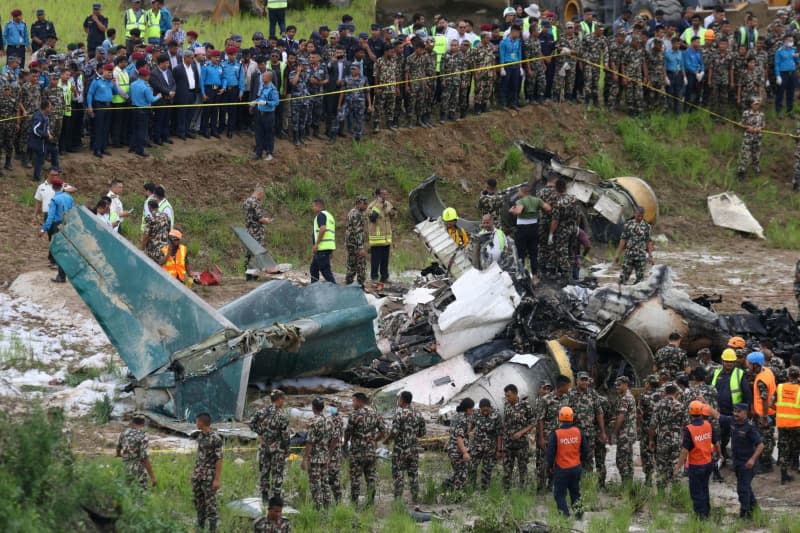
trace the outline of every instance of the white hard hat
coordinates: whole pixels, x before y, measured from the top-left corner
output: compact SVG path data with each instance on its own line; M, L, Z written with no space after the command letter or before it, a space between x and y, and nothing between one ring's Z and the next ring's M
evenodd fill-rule
M504 9L503 13L503 17L505 17L509 15L516 15L516 10L512 7L508 7Z

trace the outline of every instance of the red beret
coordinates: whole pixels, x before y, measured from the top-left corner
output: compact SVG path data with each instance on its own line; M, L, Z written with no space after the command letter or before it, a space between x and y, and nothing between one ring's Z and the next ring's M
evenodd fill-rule
M143 77L151 75L150 74L150 72L149 68L145 67L143 67L138 69L138 74Z
M186 33L187 36L198 37L198 33L196 31L192 30L191 30Z
M556 16L554 12L549 10L544 13L544 17L550 18L554 18Z
M112 64L106 64L103 66L103 70L108 71L113 71L114 69L114 65Z
M51 185L54 186L58 187L59 186L63 186L64 183L62 179L60 178L53 178L51 181Z
M492 25L488 23L484 23L480 25L480 31L491 31L492 29Z
M229 55L236 55L236 54L238 51L238 49L234 47L228 47L225 49L225 53Z
M132 57L133 61L137 61L145 58L145 54L141 52L136 52L132 54Z
M14 17L22 16L23 12L19 9L15 9L11 11L11 16Z
M220 55L221 55L219 50L211 50L208 54L209 57L220 57Z
M154 48L154 46L152 45L148 45L145 47L145 51L148 53L149 53L153 52Z
M39 67L39 62L36 60L29 62L29 68Z

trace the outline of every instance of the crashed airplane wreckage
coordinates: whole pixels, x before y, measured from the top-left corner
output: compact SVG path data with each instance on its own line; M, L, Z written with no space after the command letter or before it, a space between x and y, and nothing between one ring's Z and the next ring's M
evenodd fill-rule
M285 281L271 281L216 310L172 277L83 206L69 212L63 225L51 244L51 251L129 369L137 407L180 420L193 420L199 412L209 412L215 420L242 419L248 381L331 374L351 367L378 355L373 326L376 311L358 287L344 287L323 283L300 288Z

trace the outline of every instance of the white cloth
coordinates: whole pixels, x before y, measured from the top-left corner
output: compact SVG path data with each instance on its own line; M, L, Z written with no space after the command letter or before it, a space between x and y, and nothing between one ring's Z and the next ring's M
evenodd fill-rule
M51 184L45 181L39 185L36 191L34 198L37 201L41 202L42 210L43 213L48 214L49 204L55 194Z
M196 86L196 83L194 75L194 71L191 64L188 66L184 65L187 75L187 81L189 90L194 90Z

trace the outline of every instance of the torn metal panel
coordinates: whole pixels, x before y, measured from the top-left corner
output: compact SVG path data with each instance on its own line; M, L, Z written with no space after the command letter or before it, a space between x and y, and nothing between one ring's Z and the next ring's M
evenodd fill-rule
M463 355L459 355L436 365L394 382L378 390L373 397L373 405L381 412L387 412L394 408L400 391L408 390L413 394L414 402L430 406L443 404L457 394L466 386L472 383L478 378L471 365Z
M232 227L233 231L245 247L253 257L253 261L256 267L263 271L276 271L279 266L266 249L249 234L245 228L237 227Z
M612 351L622 356L633 369L638 383L644 383L645 377L651 373L654 366L653 353L645 340L633 330L618 322L611 322L597 335L597 348Z
M458 247L448 234L445 226L441 219L429 220L425 219L415 226L415 231L421 238L432 254L450 274L453 278L458 278L468 271L473 270L473 266L470 262L464 249Z
M444 359L448 359L465 351L488 341L504 330L513 317L515 310L521 299L515 288L511 277L495 263L485 270L471 269L452 284L451 290L455 298L437 317L433 325L437 343L437 351Z
M419 186L412 190L409 196L409 209L413 219L417 222L430 219L436 219L441 217L443 210L447 207L441 199L436 188L436 184L439 178L437 175L431 175L422 182ZM459 225L469 233L475 233L480 229L480 225L479 221L472 221L464 219L459 219Z
M744 202L733 192L726 192L720 194L708 197L707 202L713 223L717 226L755 235L762 239L766 239L761 224L751 215Z

